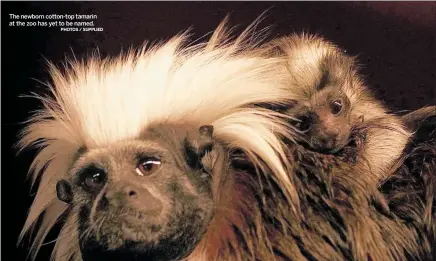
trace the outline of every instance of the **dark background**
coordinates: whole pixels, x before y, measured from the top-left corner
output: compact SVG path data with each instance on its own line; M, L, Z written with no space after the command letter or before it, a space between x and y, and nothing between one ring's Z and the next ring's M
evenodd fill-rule
M246 26L265 10L270 9L260 26L274 25L272 37L289 33L305 31L319 33L354 55L359 55L359 61L364 65L363 71L369 85L373 87L379 97L395 110L409 110L436 103L436 2L269 2L73 2L42 2L38 3L2 2L1 28L2 34L2 149L2 243L3 255L10 254L5 260L25 261L29 239L25 239L23 247L16 247L17 237L25 220L34 192L25 178L34 153L28 152L18 156L12 146L17 140L17 131L21 128L21 124L38 105L35 100L17 97L44 88L33 79L45 80L47 76L44 57L56 63L61 63L66 54L71 56L71 48L79 59L98 46L102 55L116 55L121 48L140 45L144 40L157 40L166 39L192 26L195 39L213 30L228 12L232 25ZM103 27L105 32L60 32L58 28L8 27L10 13L21 14L97 14L96 27ZM48 260L53 244L42 247L38 260Z

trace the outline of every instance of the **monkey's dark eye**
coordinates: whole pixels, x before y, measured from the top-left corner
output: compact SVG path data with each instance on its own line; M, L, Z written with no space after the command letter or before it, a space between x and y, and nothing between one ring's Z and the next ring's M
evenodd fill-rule
M305 116L301 116L303 117L299 117L297 121L293 121L292 123L298 130L303 131L308 131L310 128L310 121L309 117Z
M106 174L103 170L96 168L89 168L82 173L83 177L83 183L82 184L86 187L92 189L96 189L101 188L104 184L106 180Z
M334 114L338 114L342 109L342 101L340 100L334 100L336 101L332 102L331 107L331 113Z
M150 175L159 169L161 165L161 161L159 159L153 158L146 158L142 160L141 160L136 169L137 174L140 176L145 176Z

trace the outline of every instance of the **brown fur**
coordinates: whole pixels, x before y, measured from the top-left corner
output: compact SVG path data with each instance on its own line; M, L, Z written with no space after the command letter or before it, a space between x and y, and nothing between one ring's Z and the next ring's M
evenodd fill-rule
M385 190L380 191L359 178L365 175L366 171L344 163L336 157L307 151L304 147L297 145L291 147L289 152L295 167L291 174L297 188L301 206L299 216L293 216L285 200L280 194L280 188L267 176L261 179L261 183L250 173L235 173L237 179L232 188L223 192L231 199L231 204L227 203L226 208L220 210L233 222L211 223L212 228L208 232L189 260L353 260L432 260L435 228L434 226L435 212L428 212L434 198L431 194L436 184L435 161L430 161L424 166L409 170L414 175L420 169L425 170L428 176L427 181L416 181L416 191L422 191L420 201L407 200L403 202L398 197L404 198L402 186L388 188L388 182L383 185ZM391 176L397 182L409 182L409 178L406 174L407 162L423 155L436 156L436 150L408 155L406 163ZM236 157L233 165L248 169L243 159ZM419 151L434 143L434 137L431 142L413 146ZM427 202L423 208L420 202ZM270 184L262 188L260 184ZM413 183L407 183L407 189Z

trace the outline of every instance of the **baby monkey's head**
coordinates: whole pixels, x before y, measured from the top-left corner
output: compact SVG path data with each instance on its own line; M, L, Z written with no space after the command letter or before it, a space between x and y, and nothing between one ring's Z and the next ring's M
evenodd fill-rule
M157 126L150 129L137 140L125 141L103 148L86 151L81 154L71 170L71 179L58 181L57 192L59 199L72 205L79 215L79 228L81 248L84 260L127 260L176 260L189 254L202 237L213 214L213 190L212 169L218 165L218 151L212 138L213 126L204 126L191 133L181 126Z
M314 150L323 153L336 153L348 144L352 127L351 117L350 119L351 107L350 100L333 85L313 94L310 98L304 101L300 101L290 105L284 112L296 119L290 120L292 125L297 129L303 133L302 140Z
M372 96L369 90L363 83L358 73L357 65L353 57L349 56L342 50L320 37L313 35L300 34L276 39L266 44L262 51L265 56L283 57L283 65L278 68L283 74L284 83L289 90L290 106L281 106L280 111L294 118L291 122L303 134L301 140L313 150L325 153L336 153L349 143L351 133L354 126L363 121L365 112L365 118L370 118L374 115L367 115L366 111L370 114L379 115L385 111Z

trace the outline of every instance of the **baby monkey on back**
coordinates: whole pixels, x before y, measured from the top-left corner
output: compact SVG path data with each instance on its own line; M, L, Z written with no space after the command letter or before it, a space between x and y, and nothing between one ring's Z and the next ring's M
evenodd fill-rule
M294 118L291 123L303 135L297 139L313 151L326 154L346 155L368 170L368 181L380 181L388 175L389 170L399 158L408 140L410 133L403 125L400 117L389 113L381 101L376 99L359 74L355 59L333 44L315 35L300 34L279 38L268 43L262 49L262 55L271 56L280 56L284 58L283 66L277 69L282 70L286 87L288 88L291 102L283 107L275 108Z

